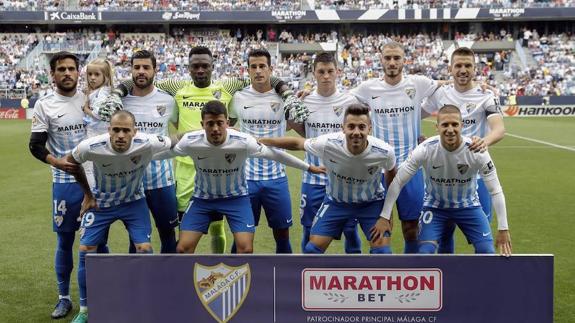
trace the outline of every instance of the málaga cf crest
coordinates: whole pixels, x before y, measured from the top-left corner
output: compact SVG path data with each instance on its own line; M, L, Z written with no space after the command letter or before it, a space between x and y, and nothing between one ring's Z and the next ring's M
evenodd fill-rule
M194 267L194 285L197 293L203 305L216 321L220 323L225 323L232 319L243 303L249 291L251 280L251 272L248 263L238 267L232 267L221 263L215 266L206 266L196 263Z

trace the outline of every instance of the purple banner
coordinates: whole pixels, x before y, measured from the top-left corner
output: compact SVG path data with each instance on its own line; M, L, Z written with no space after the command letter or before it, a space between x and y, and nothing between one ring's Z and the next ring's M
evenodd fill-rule
M335 322L427 322L506 323L510 322L537 323L553 322L553 256L515 256L508 258L497 256L309 256L295 255L291 256L259 255L248 256L142 255L89 255L87 259L87 276L90 322L201 322L274 323Z

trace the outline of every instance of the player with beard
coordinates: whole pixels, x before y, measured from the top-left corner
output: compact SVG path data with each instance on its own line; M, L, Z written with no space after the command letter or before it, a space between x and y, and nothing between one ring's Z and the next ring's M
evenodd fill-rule
M444 105L454 105L460 109L463 120L462 135L475 139L469 149L483 151L504 138L505 130L503 118L497 96L491 91L484 91L474 80L476 74L475 55L471 49L461 46L452 53L449 70L454 82L447 86L442 87L426 100L422 108L430 113L436 112ZM482 178L478 178L478 195L484 212L491 220L491 198ZM439 243L439 253L454 253L453 231L447 234ZM452 225L454 231L456 225Z
M374 136L383 140L394 147L398 165L407 159L409 153L418 145L418 138L421 133L421 105L423 100L434 93L442 83L419 75L403 75L405 51L400 43L391 42L384 45L381 54L383 65L384 75L383 79L373 79L362 83L350 92L357 97L356 98L370 107ZM397 201L397 208L402 225L402 229L405 242L404 253L417 253L417 242L418 220L422 208L424 187L422 174L420 170L404 187Z
M156 58L152 52L145 50L141 50L133 54L131 61L131 72L134 85L130 94L122 99L125 110L130 112L136 117L136 129L142 133L169 136L169 123L175 124L177 120L176 105L172 96L166 92L158 89L153 85L156 68ZM174 178L172 160L153 160L147 168L143 178L144 190L148 207L152 214L161 242L161 253L176 253L176 243L175 228L178 224L178 220L175 183ZM132 254L137 250L132 242L129 247Z
M55 256L55 269L59 294L59 300L50 317L57 319L62 318L68 315L72 308L72 304L69 294L69 287L71 274L73 267L73 254L72 249L75 238L75 232L80 228L80 211L82 199L82 191L74 177L66 172L74 172L79 170L78 165L59 159L67 154L86 137L83 108L86 98L84 94L77 90L79 59L74 54L67 52L57 52L50 60L50 73L56 88L55 92L40 99L35 103L29 147L30 151L38 160L51 165L52 172L53 230L57 235L57 244ZM102 246L98 248L98 252L107 252L104 239Z
M201 109L208 102L212 100L218 100L228 106L234 93L246 87L249 81L241 79L212 80L213 64L214 59L209 48L202 46L196 46L189 51L189 70L192 81L182 80L167 80L156 82L156 86L174 96L177 104L178 119L177 128L180 133L201 129ZM179 215L183 215L189 203L194 187L195 169L192 158L187 157L176 157L176 192ZM272 85L277 92L281 94L285 104L288 118L301 122L307 118L308 112L306 108L278 78L272 78ZM225 249L225 234L221 215L216 215L210 227L210 233L212 237L212 253L222 253ZM118 108L116 95L111 95L106 109L99 110L104 118L112 112L114 108ZM125 82L120 88L122 94L126 94L133 85Z

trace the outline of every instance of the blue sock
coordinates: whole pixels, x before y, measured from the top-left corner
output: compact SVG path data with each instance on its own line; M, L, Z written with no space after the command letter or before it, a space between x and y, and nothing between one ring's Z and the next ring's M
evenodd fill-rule
M345 242L345 252L348 254L360 254L362 250L361 249L361 240L359 236L358 231L356 226L353 227L355 228L347 230L344 230Z
M306 226L302 226L302 235L301 248L302 252L305 252L305 248L309 240L310 235L311 227Z
M131 254L135 254L137 251L135 246L133 242L130 239L129 244L129 253Z
M158 231L161 243L161 251L159 251L163 254L171 254L176 253L176 241L175 232L174 228L161 228L163 229L158 228Z
M404 248L404 253L407 254L414 254L418 253L418 241L416 240L414 241L405 241Z
M78 278L79 291L80 299L80 306L87 306L87 301L86 280L86 263L85 265L86 256L88 252L83 251L79 251L79 255Z
M109 248L107 244L101 244L103 245L98 245L97 252L97 253L102 254L109 254L110 252Z
M65 296L69 295L69 289L71 273L73 269L73 250L72 252L75 236L75 232L57 232L57 246L55 254L55 269L59 293L59 295Z
M153 254L153 249L151 248L148 250L139 251L136 253L141 254Z
M290 240L289 238L277 238L276 241L276 254L291 254L292 252L292 250Z
M380 247L374 247L370 248L370 254L392 254L392 250L390 246L382 246Z
M237 254L237 249L236 244L234 239L234 243L233 241L230 252L232 254Z
M325 252L311 242L308 242L305 247L304 252L306 254L322 254Z
M103 241L99 246L98 244L97 253L104 254L109 254L110 252L109 248L107 244L109 232L109 228L108 228L102 241Z
M440 254L453 254L454 252L454 246L455 244L454 239L454 235L452 234L447 236L446 236L439 241L438 252Z
M429 242L424 242L420 244L419 243L418 253L423 254L435 254L437 249L437 245L433 243Z
M476 255L477 254L493 254L495 253L495 249L493 245L493 241L479 241L481 242L474 243L474 247Z

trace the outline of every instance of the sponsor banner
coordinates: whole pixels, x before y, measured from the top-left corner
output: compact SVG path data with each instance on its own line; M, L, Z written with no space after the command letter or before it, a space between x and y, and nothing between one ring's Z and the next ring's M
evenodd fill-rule
M298 323L311 322L427 322L506 323L510 322L535 323L553 322L553 256L515 255L509 258L485 255L435 256L359 256L251 255L206 256L196 255L88 255L87 260L87 284L90 307L90 320L96 322L175 322L182 321L231 323L258 322Z
M398 270L390 269L367 270L363 268L351 269L327 268L305 269L302 274L302 308L307 311L347 311L351 310L362 311L440 311L442 304L441 300L442 292L442 277L440 269L402 269Z
M575 105L545 105L547 106L539 105L514 105L512 106L506 106L502 107L503 115L507 117L571 117L575 116Z
M26 111L25 109L13 108L0 108L0 119L25 119L26 117Z
M328 10L289 10L255 11L156 11L140 12L102 11L50 11L24 12L12 11L0 12L0 21L4 22L21 21L44 21L52 23L57 23L103 21L109 22L154 23L164 23L172 21L183 22L220 22L225 21L229 23L247 22L276 23L329 22L377 21L382 22L436 21L465 20L471 21L514 20L550 19L571 20L575 15L575 8L440 8L436 9L406 9Z
M95 21L102 20L102 13L95 11L44 11L44 20L51 21L70 21L74 22L81 21Z

